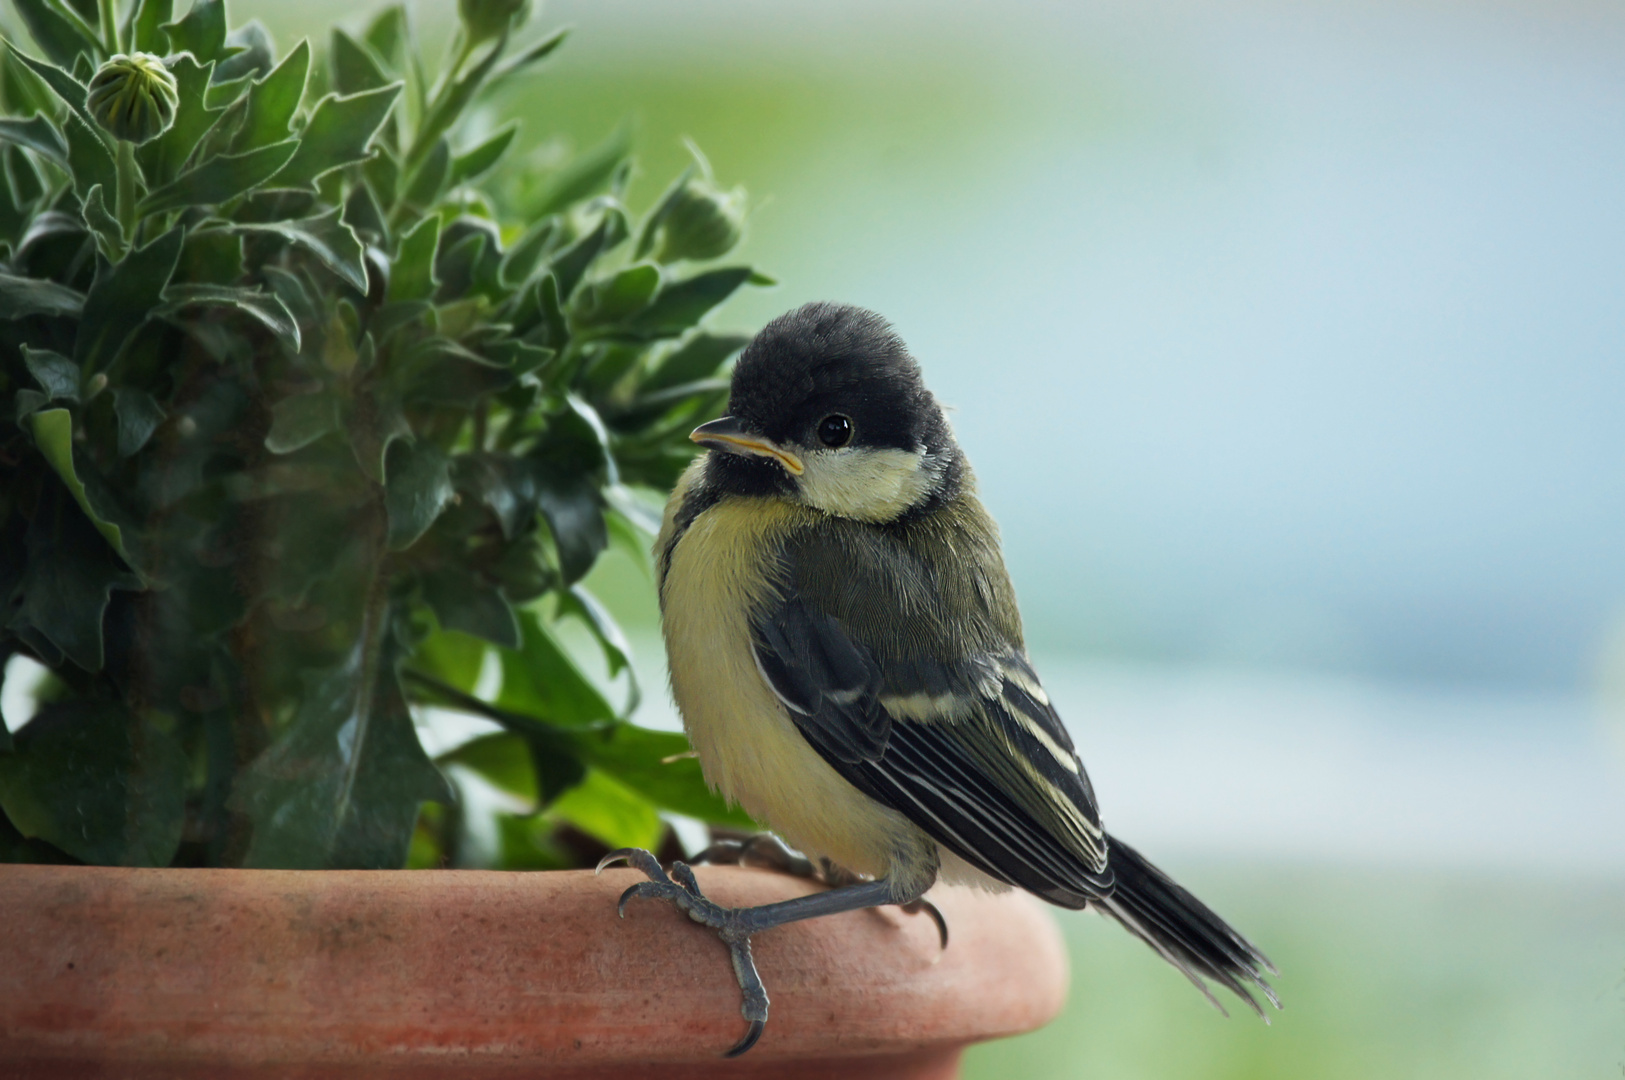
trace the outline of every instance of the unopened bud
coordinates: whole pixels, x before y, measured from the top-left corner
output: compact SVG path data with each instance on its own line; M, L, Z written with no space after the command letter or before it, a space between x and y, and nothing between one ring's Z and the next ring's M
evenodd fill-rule
M101 126L116 138L138 145L149 141L169 129L174 119L178 101L176 80L158 56L139 52L131 54L115 54L100 66L91 80L85 106Z
M661 221L661 241L657 257L663 263L681 259L702 260L716 258L730 251L741 239L746 209L744 190L720 191L707 179L696 177L689 180L672 196L672 200Z
M470 45L477 45L500 35L513 26L523 23L528 14L530 0L458 0L459 15Z

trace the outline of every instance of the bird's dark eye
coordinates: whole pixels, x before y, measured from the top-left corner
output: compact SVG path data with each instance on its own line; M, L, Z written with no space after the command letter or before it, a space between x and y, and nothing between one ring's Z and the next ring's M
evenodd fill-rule
M824 418L818 426L818 437L823 444L832 448L838 448L846 445L852 438L852 421L846 416L835 413Z

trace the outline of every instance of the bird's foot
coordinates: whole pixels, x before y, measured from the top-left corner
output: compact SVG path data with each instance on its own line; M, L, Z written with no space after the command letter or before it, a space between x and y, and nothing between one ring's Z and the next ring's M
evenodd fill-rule
M771 833L758 833L740 840L718 840L692 858L694 862L727 865L757 866L819 882L834 887L849 885L864 879L824 857L816 861L791 849ZM945 918L932 902L922 897L899 908L906 914L927 913L936 925L942 949L947 947L949 934Z
M756 928L749 925L746 916L751 909L733 909L719 905L704 896L691 869L681 861L673 862L669 875L652 853L641 849L626 848L610 852L598 863L597 872L622 860L649 878L630 887L620 896L617 912L623 918L628 901L634 898L666 899L696 922L714 929L729 950L732 963L743 997L741 1012L749 1025L746 1035L723 1057L737 1057L752 1048L763 1033L768 1016L769 1000L751 954L750 937Z

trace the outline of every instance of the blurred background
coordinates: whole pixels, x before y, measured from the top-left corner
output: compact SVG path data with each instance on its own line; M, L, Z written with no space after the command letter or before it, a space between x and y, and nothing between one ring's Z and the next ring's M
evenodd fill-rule
M1061 915L1075 969L1069 1012L1042 1033L971 1051L970 1077L1607 1077L1625 1073L1625 324L1625 7L1586 0L973 2L552 0L539 21L577 27L553 66L495 108L524 118L523 138L542 160L630 134L642 164L628 201L642 211L698 143L723 184L747 187L753 208L745 256L783 282L732 302L720 325L745 331L808 299L872 306L896 323L947 405L1003 535L1039 672L1072 728L1113 829L1146 850L1273 954L1286 1009L1269 1029L1244 1014L1225 1021L1140 945L1093 915ZM648 694L640 722L672 727L647 569L612 551L589 583L633 631ZM284 47L336 15L313 0L234 0L235 17L259 16ZM447 32L455 5L418 3L424 38Z

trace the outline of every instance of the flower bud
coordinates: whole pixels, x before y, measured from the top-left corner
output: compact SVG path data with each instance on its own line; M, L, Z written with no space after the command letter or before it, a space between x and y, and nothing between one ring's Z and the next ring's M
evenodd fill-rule
M500 35L511 27L522 23L527 15L531 0L458 0L458 12L470 45L477 45Z
M85 106L101 126L116 138L138 145L147 142L168 130L174 119L178 101L176 81L159 57L146 53L137 52L132 54L115 54L101 65L91 80Z
M725 192L718 189L707 179L695 176L686 182L673 194L660 223L661 240L657 258L662 263L682 259L701 260L719 257L733 248L741 239L745 214L745 191L740 188Z

